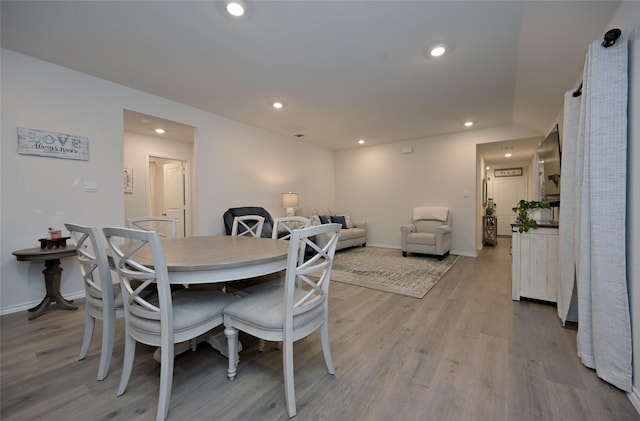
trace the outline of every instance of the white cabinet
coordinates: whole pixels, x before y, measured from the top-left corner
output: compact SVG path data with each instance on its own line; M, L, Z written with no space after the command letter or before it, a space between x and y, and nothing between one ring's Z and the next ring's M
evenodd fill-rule
M557 303L557 289L559 273L558 264L558 227L531 229L527 232L519 233L516 226L512 235L512 299L520 301L520 297L530 298Z

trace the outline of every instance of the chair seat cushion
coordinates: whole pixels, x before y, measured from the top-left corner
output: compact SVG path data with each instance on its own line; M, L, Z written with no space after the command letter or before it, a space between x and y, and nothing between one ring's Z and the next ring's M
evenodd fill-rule
M97 290L93 289L87 292L85 299L87 306L97 309L102 310L102 299L101 292ZM114 308L119 309L123 309L123 299L121 289L119 283L113 283L114 301Z
M411 244L432 245L436 245L436 235L432 233L423 233L420 232L416 233L412 233L407 236L407 243Z
M237 300L233 295L214 290L194 289L195 290L183 289L172 293L174 333L179 333L183 331L191 329L197 326L205 325L222 315L224 307ZM145 333L160 335L160 322L153 320L143 320L136 317L131 317L131 324L137 329ZM157 305L157 298L155 298L154 305Z
M268 288L257 290L250 295L242 298L224 308L225 322L225 326L234 319L246 324L254 326L258 328L276 331L283 330L285 305L284 298L284 289L281 284L278 288ZM294 329L299 328L323 315L323 307L320 305L307 312L294 317ZM296 287L295 299L301 298L306 292Z

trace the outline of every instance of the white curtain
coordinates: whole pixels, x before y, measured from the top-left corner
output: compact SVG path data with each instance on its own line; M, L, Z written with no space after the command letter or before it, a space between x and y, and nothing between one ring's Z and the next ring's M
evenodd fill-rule
M565 93L563 130L561 131L562 139L561 191L559 220L562 221L559 225L559 277L557 310L560 318L564 325L570 313L575 315L577 311L571 304L575 306L577 302L574 296L576 289L575 277L576 273L577 249L576 227L577 203L578 186L577 181L577 164L578 132L581 100L581 96L574 97L572 90Z
M578 353L584 365L596 370L598 376L621 389L630 392L632 385L632 353L630 315L626 273L626 206L628 59L627 42L623 35L612 47L604 48L599 40L591 44L586 60L583 81L582 95L576 99L569 92L565 97L565 118L563 140L560 228L560 272L558 312L564 323L569 312L572 295L577 290L578 316Z

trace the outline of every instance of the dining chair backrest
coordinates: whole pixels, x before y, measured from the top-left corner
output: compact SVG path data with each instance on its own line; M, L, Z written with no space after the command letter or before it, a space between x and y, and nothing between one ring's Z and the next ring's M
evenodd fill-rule
M102 231L94 227L70 223L65 223L65 226L70 233L70 240L75 247L78 255L85 293L85 308L86 316L84 337L79 359L85 359L92 337L96 318L103 320L103 332L101 358L97 378L102 381L108 374L113 347L116 317L123 317L124 315L119 285L114 286L106 250L106 244Z
M126 312L129 318L127 325L133 337L145 343L156 342L160 332L165 330L169 336L168 341L172 344L173 326L171 294L165 258L160 239L160 234L156 231L149 231L124 228L111 227L103 229L115 263L115 268L120 280ZM139 252L144 247L149 248L152 262L145 260L146 265L139 263ZM151 336L148 332L154 332Z
M307 228L311 225L310 219L304 217L298 216L289 216L287 217L279 217L274 219L273 229L272 234L272 239L289 239L291 236L294 229L298 229Z
M308 228L311 224L311 220L300 216L290 216L286 217L282 217L274 219L272 238L275 239L281 239L285 240L290 239L293 232L296 229ZM299 259L303 259L305 252L305 248L299 248Z
M246 215L242 216L236 216L233 221L231 236L244 236L259 237L261 236L265 218L261 216L257 215Z
M299 334L293 334L294 318L304 313L308 313L320 306L324 307L323 312L328 311L328 296L332 266L339 236L340 224L323 224L323 225L294 230L290 239L290 243L285 280L285 303L284 336L292 337L294 341ZM319 246L314 240L317 236L326 235L328 240L323 246ZM307 253L300 259L301 251ZM305 294L301 295L299 290L304 290ZM313 323L305 329L312 328Z
M278 284L272 288L259 289L224 308L225 335L228 341L229 369L227 373L230 380L235 378L238 362L238 332L241 330L260 339L270 341L282 341L285 393L288 415L292 417L296 415L293 354L293 343L320 329L323 353L328 370L331 375L335 372L330 350L328 327L328 303L331 272L340 231L341 225L333 223L293 230L290 240L284 284ZM324 236L328 240L321 246L316 243L319 236ZM301 250L306 252L301 259Z
M213 290L178 289L172 293L167 265L159 233L152 231L108 227L103 229L108 244L111 249L123 293L125 312L125 348L121 378L117 393L119 397L125 391L132 371L136 341L160 348L160 385L156 421L164 420L168 414L174 365L174 343L189 341L203 335L223 323L223 308L235 299L232 295Z
M177 219L173 217L163 216L144 216L142 217L128 218L127 221L129 228L137 229L147 231L157 231L162 238L175 238L177 230Z

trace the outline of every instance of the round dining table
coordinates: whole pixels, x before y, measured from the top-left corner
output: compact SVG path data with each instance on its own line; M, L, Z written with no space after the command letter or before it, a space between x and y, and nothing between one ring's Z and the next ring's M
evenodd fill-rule
M289 241L266 238L258 238L239 236L198 236L181 238L165 238L161 240L171 284L195 284L229 282L275 273L286 268L289 245ZM145 246L136 253L136 261L144 265L152 266L152 260L149 247Z
M166 262L170 283L187 285L229 282L271 274L286 269L290 241L267 238L236 236L199 236L201 237L165 238L161 240ZM196 344L205 341L228 358L226 336L221 332L215 335L206 334L196 338ZM152 267L153 263L149 246L147 245L136 252L135 259L138 263ZM189 342L175 344L174 355L178 355L193 347ZM153 358L160 362L160 353L157 349ZM240 351L243 345L238 344Z

